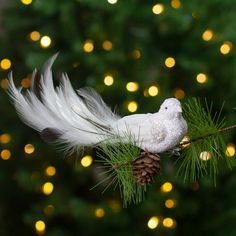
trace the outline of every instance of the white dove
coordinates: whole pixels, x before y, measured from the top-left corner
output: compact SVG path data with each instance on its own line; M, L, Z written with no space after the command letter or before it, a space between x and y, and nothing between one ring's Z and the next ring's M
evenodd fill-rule
M69 80L67 74L62 74L59 87L54 88L52 77L51 67L57 55L53 55L47 62L41 75L35 70L32 77L32 84L31 89L27 91L25 95L22 94L21 88L17 89L13 81L12 72L9 77L9 93L16 109L20 117L27 125L40 132L43 139L49 142L57 142L65 144L67 149L77 149L83 146L94 146L102 142L117 140L117 136L127 142L129 135L133 137L136 145L147 152L160 153L171 150L179 144L187 131L187 124L182 115L181 103L176 98L169 98L164 101L160 107L159 111L155 113L129 115L122 118L111 111L111 109L105 104L100 95L90 88L84 88L77 90L77 94L73 89Z

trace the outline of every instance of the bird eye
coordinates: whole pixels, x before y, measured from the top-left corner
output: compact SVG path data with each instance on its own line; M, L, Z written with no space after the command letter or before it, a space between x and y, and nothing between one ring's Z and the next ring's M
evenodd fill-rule
M166 110L169 108L165 107Z

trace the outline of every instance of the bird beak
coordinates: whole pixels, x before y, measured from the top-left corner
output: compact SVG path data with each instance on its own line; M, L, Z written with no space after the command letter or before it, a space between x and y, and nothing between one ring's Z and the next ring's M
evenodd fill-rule
M179 105L176 109L178 113L182 113L182 107L180 106Z

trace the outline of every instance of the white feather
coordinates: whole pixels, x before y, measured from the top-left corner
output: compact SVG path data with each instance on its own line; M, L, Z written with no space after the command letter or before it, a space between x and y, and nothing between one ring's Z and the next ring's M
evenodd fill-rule
M42 74L38 77L39 73L35 70L33 76L31 89L27 91L25 95L22 94L22 88L17 89L14 84L12 73L9 77L9 93L20 117L26 124L40 132L42 136L51 135L48 140L55 141L66 144L67 149L76 149L82 146L91 146L108 139L115 142L117 136L123 138L124 142L129 139L128 135L132 135L136 142L137 146L147 151L158 153L174 148L181 140L187 131L187 125L181 114L182 113L180 102L175 98L166 99L161 106L158 112L151 114L139 114L127 116L122 118L112 112L99 95L92 88L83 88L76 91L72 88L71 84L66 74L62 74L59 87L54 87L51 67L57 56L56 53L45 65Z

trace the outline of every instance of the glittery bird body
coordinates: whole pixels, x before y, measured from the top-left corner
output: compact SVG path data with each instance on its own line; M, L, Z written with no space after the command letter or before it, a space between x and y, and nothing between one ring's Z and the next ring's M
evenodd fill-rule
M95 146L99 143L109 141L116 141L118 137L127 142L129 135L134 138L137 146L146 151L156 153L161 153L169 150L175 147L181 140L187 131L187 125L182 116L182 111L180 102L174 98L165 99L157 113L149 114L137 114L123 117L123 118L112 112L99 95L92 88L83 88L76 91L73 89L66 74L62 74L61 83L58 87L54 88L52 76L51 67L56 57L56 54L45 64L44 69L41 75L35 70L33 74L31 89L23 96L21 89L16 88L14 83L12 74L10 74L9 81L9 93L16 109L23 122L34 129L40 132L42 138L49 142L63 143L68 150L77 149L83 146Z

